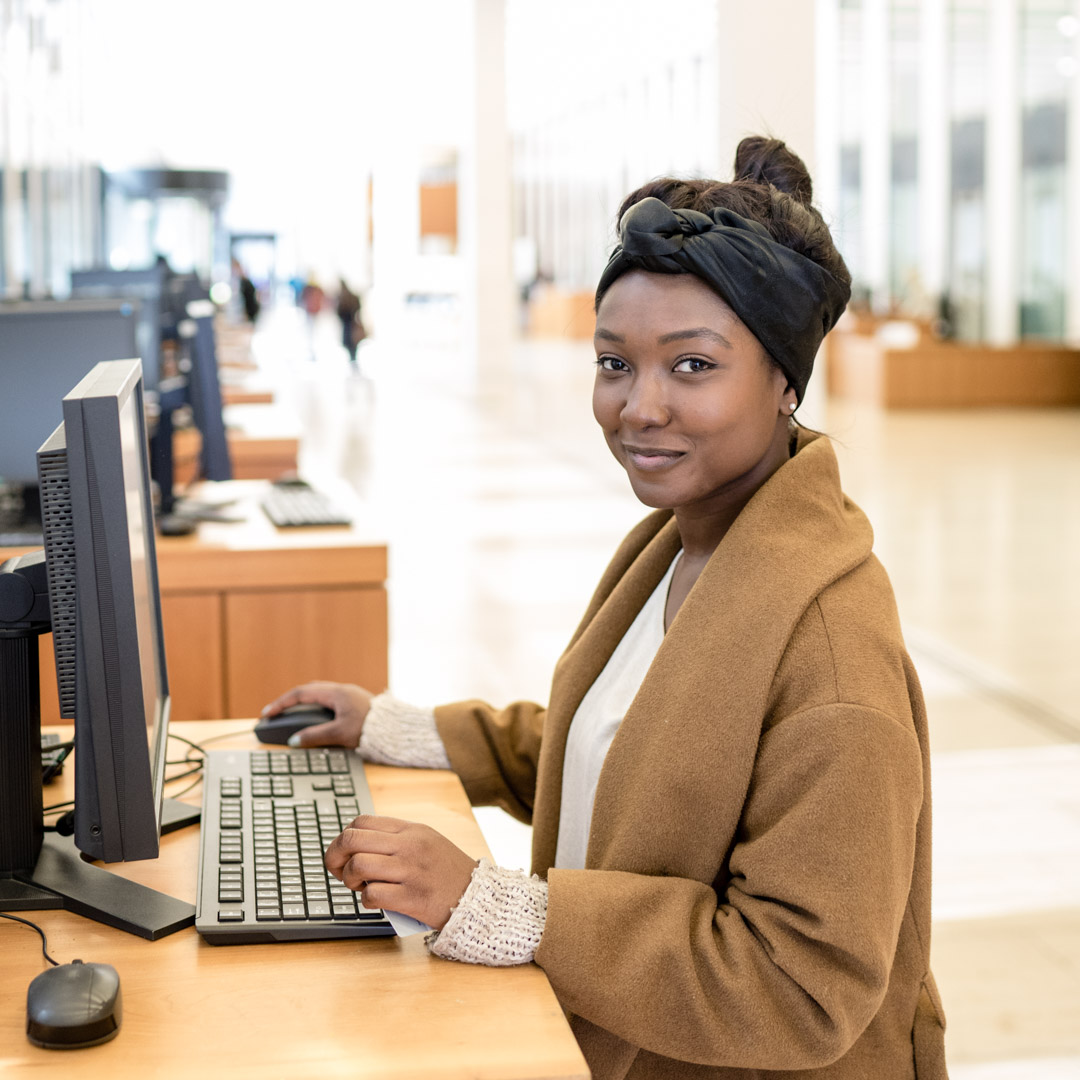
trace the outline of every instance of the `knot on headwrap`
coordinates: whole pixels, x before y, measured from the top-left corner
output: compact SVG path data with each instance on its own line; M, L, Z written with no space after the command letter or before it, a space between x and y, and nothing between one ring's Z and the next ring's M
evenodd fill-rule
M820 265L775 240L763 225L723 208L704 212L671 208L657 198L648 197L631 206L620 222L620 243L613 252L597 286L599 298L620 275L633 269L664 273L690 272L707 283L734 311L786 374L801 401L821 340L843 312L851 290Z

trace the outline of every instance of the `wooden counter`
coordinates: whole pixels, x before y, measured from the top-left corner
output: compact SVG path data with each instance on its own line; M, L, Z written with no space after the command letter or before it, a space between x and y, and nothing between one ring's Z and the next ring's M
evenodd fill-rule
M387 550L357 504L354 527L276 529L256 503L266 484L258 481L234 481L212 486L215 501L234 494L238 501L228 509L243 517L242 523L202 523L191 537L157 537L158 566L173 720L257 715L265 703L295 683L317 679L356 682L376 692L385 688L388 679ZM41 638L42 723L55 723L59 720L51 635ZM18 551L0 551L0 560Z

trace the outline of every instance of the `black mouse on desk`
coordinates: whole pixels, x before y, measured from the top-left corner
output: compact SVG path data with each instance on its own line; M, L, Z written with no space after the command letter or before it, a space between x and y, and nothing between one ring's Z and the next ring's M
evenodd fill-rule
M307 727L328 722L335 718L335 711L316 704L298 704L286 708L276 715L262 718L254 728L254 732L260 741L267 743L285 744L291 735Z
M182 536L194 533L199 524L192 518L176 514L164 514L157 519L157 527L162 536Z
M119 1030L121 1021L121 997L118 973L110 964L75 962L51 967L33 979L27 991L27 1037L34 1045L49 1049L77 1049L101 1044L115 1037Z
M274 487L305 489L310 487L310 484L295 472L287 472L280 475L272 481Z

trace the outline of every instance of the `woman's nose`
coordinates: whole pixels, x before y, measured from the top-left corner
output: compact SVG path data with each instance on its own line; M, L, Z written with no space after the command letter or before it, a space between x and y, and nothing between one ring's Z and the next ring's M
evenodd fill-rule
M632 381L626 401L620 415L621 421L637 428L663 426L671 418L661 380L652 376L636 378Z

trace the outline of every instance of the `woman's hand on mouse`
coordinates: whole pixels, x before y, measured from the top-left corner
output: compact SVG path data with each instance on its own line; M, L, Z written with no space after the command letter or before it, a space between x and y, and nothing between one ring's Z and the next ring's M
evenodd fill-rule
M262 711L262 717L275 716L284 709L297 704L317 704L333 710L336 717L331 721L299 730L297 745L303 747L337 745L354 748L358 745L363 727L373 696L370 692L356 685L324 681L315 681L295 687L268 704Z
M468 887L477 862L437 831L425 825L394 818L362 814L329 845L324 861L328 870L352 890L359 892L364 906L400 912L441 930Z

